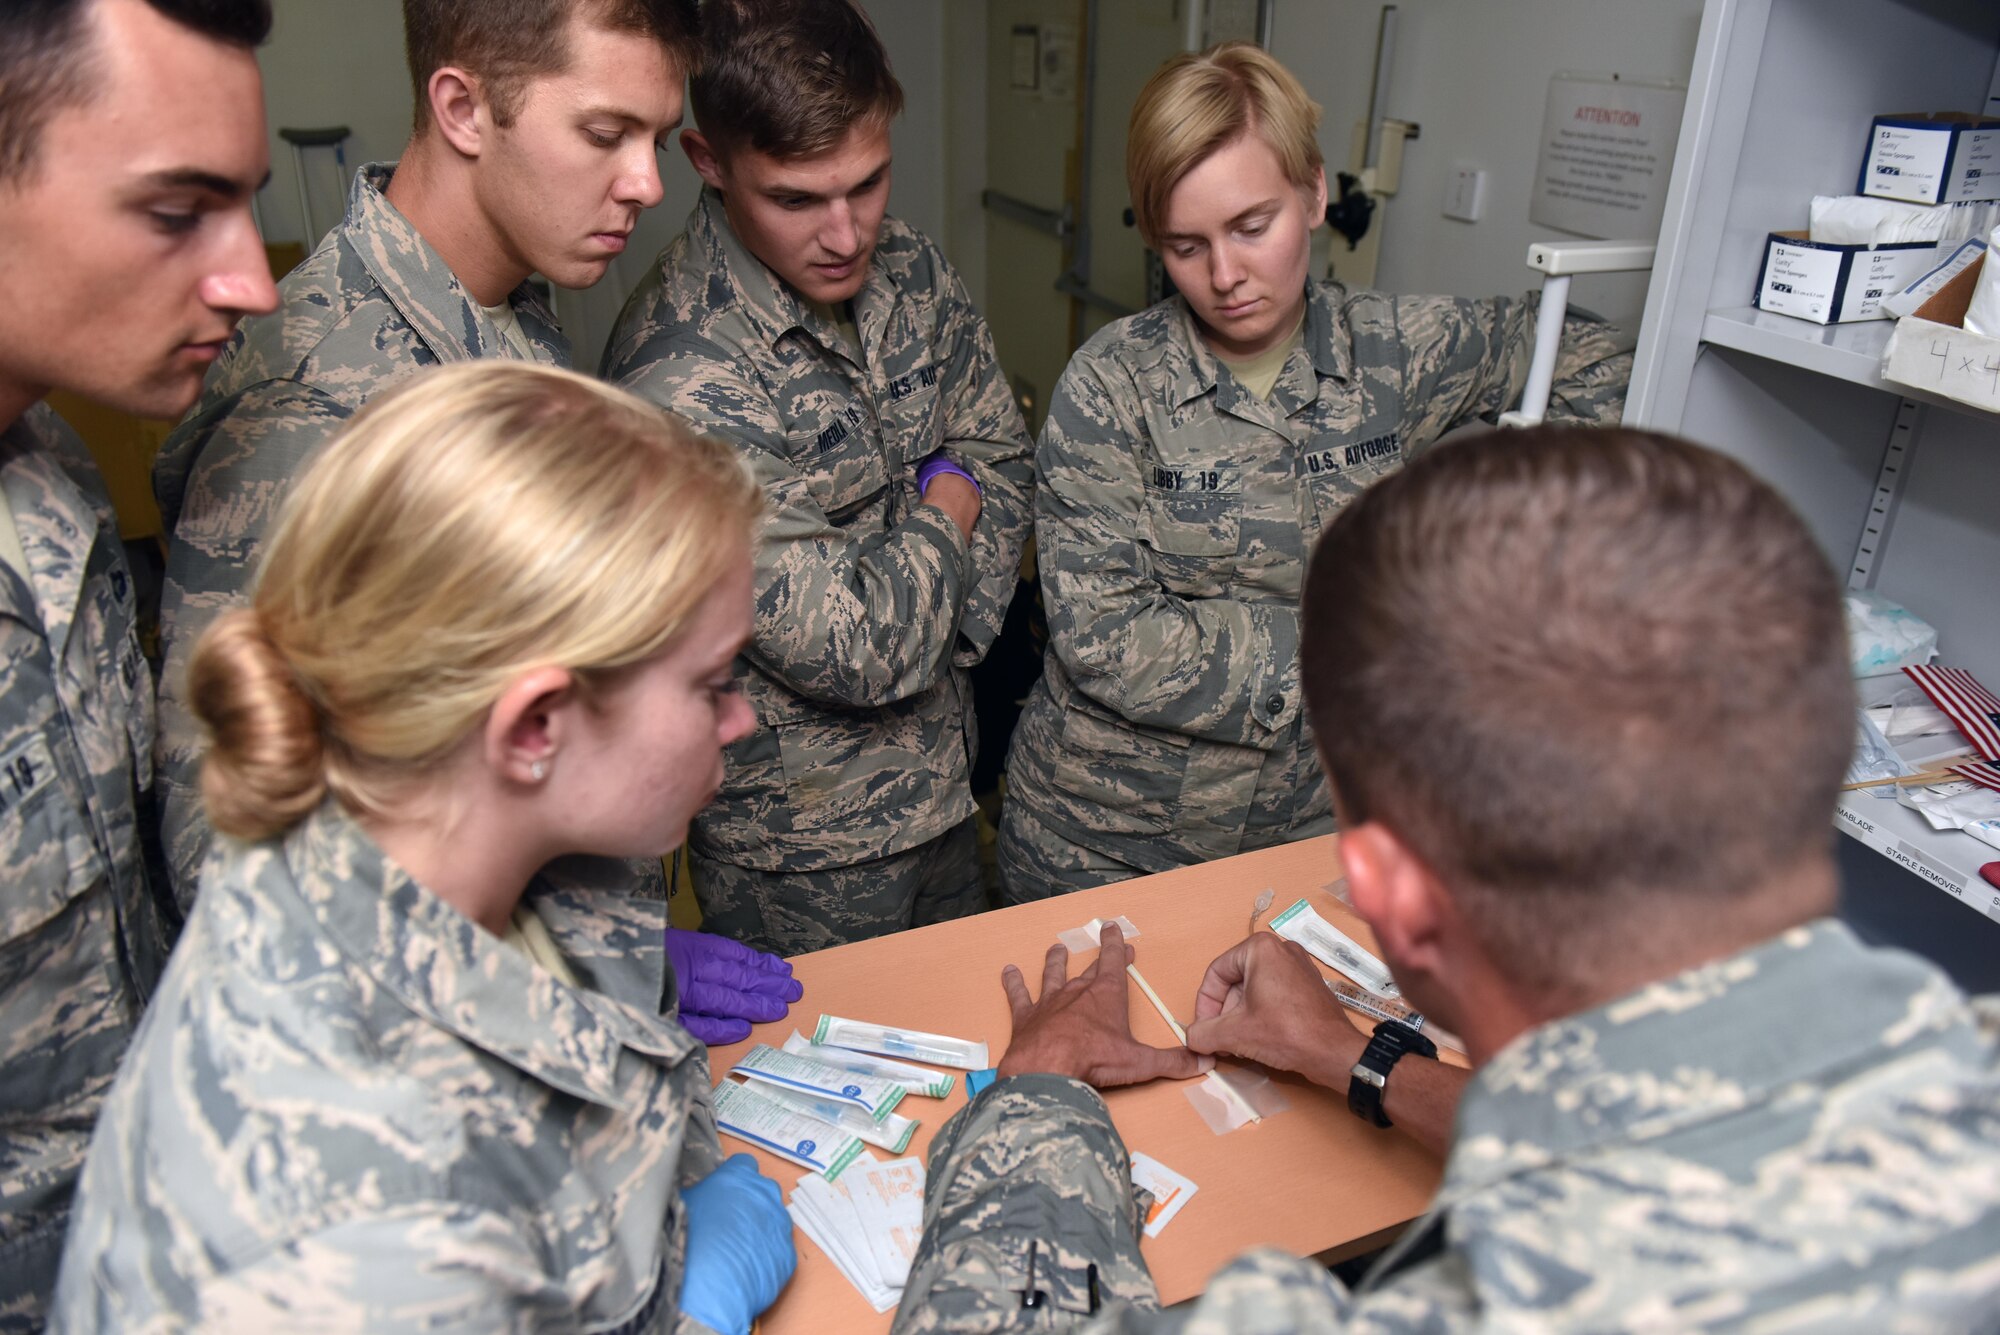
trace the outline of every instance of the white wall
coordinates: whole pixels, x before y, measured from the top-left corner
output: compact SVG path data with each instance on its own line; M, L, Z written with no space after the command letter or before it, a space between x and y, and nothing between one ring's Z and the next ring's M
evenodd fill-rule
M317 231L325 231L342 217L351 172L363 162L395 159L407 139L413 110L401 35L401 0L275 0L273 37L260 54L272 140L273 182L259 197L267 238L295 241L302 236L291 148L276 137L277 128L347 125L355 132L347 145L344 179L328 149L308 152L307 170ZM949 95L959 107L962 128L965 99L984 96L977 81L970 92L957 76L947 83L945 4L960 0L863 0L883 39L906 95L906 111L895 128L894 212L944 244L949 231L947 134L954 132L945 101ZM629 247L594 290L557 294L557 311L574 342L578 367L592 371L626 294L643 276L656 254L680 231L699 193L699 182L676 144L663 165L665 201L643 219ZM979 182L968 186L976 202Z
M1549 76L1562 70L1685 79L1692 63L1701 0L1402 0L1389 115L1419 123L1422 137L1408 145L1401 191L1389 202L1376 285L1386 290L1477 296L1524 291L1538 284L1522 262L1531 239L1554 234L1527 221ZM1278 0L1272 47L1325 109L1320 138L1330 174L1347 163L1350 127L1366 113L1380 5L1372 0ZM1582 277L1572 289L1575 302L1614 319L1634 335L1644 300L1645 275ZM1453 163L1467 160L1491 174L1484 218L1473 225L1444 218L1441 208Z

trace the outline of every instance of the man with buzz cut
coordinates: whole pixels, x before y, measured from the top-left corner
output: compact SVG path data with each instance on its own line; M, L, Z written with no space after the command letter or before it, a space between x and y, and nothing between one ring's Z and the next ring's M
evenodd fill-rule
M1421 1034L1390 1021L1367 1040L1350 1025L1302 949L1269 933L1253 934L1209 966L1183 1049L1148 1049L1131 1038L1118 929L1082 976L1066 981L1062 946L1051 950L1039 1001L1015 970L1002 975L1015 1023L996 1080L940 1130L931 1147L923 1233L897 1313L896 1332L1269 1332L1986 1331L2000 1321L2000 997L1969 998L1926 959L1864 944L1839 920L1830 815L1853 740L1854 696L1839 583L1800 516L1735 461L1669 436L1568 426L1439 446L1368 489L1330 522L1304 581L1300 676L1342 831L1338 851L1352 897L1409 1001L1462 1038L1470 1060L1435 1201L1352 1289L1310 1258L1254 1251L1218 1271L1197 1299L1162 1312L1144 1262L1127 1151L1093 1086L1194 1073L1198 1054L1233 1053L1343 1091L1357 1117L1417 1134L1454 1100Z
M567 365L569 345L529 278L538 273L562 288L587 288L601 279L642 213L663 198L658 155L682 115L682 82L697 55L695 0L403 0L407 54L415 97L415 129L399 163L363 166L353 184L346 219L281 286L282 309L247 326L213 371L196 408L169 437L155 465L154 486L171 540L164 597L159 759L165 845L177 899L191 905L211 838L199 793L199 731L186 699L186 667L203 628L246 595L264 536L290 483L316 448L375 395L426 368L493 356Z
M40 399L55 388L146 417L185 411L238 319L277 304L249 201L268 171L260 73L253 50L270 29L268 0L10 0L0 6L0 345L0 1333L41 1329L91 1128L164 964L167 939L146 873L139 830L151 780L152 676L137 642L135 593L104 484L83 445Z
M736 673L758 716L757 730L729 750L724 787L690 832L695 893L709 929L789 955L979 911L984 906L969 781L976 740L968 669L986 654L1002 624L1031 520L1032 448L984 322L936 245L888 214L892 124L903 99L875 30L848 0L713 0L704 8L703 62L689 89L695 125L681 140L706 188L685 229L626 305L605 357L605 375L736 444L771 498L756 556L757 626Z

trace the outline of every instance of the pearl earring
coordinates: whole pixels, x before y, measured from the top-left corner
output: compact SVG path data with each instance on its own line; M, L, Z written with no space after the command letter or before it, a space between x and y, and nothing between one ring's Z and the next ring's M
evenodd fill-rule
M547 761L538 759L531 764L530 773L533 780L539 782L547 778Z

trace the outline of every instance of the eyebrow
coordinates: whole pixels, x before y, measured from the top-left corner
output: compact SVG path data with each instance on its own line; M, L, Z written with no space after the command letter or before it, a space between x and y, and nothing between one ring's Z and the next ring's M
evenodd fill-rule
M1225 228L1237 225L1259 214L1275 209L1282 201L1275 197L1258 203L1246 208L1230 218L1224 224ZM1161 234L1161 241L1198 240L1203 239L1199 233L1175 232L1168 231Z
M813 199L823 199L831 197L825 192L821 192L782 182L778 182L763 188L762 193L769 198L780 198L801 197ZM856 189L864 187L880 178L892 165L892 158L885 158L857 183Z
M169 189L194 188L232 199L250 194L269 183L271 176L269 170L253 189L240 181L208 170L188 167L163 170L147 174L141 182L150 188Z
M651 123L631 110L605 104L583 108L579 114L579 119L608 118L643 130ZM663 133L680 127L684 122L685 110L662 128Z

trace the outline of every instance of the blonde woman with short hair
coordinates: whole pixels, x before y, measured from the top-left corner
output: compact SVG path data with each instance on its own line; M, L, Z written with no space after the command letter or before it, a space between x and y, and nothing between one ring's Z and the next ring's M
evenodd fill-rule
M1076 353L1055 392L1037 454L1036 533L1051 645L1011 747L998 857L1009 900L1026 901L1327 832L1334 818L1302 710L1297 668L1299 609L1306 560L1321 529L1368 485L1456 426L1494 418L1519 395L1533 344L1535 302L1376 294L1309 276L1311 234L1324 220L1327 187L1316 133L1320 110L1276 58L1245 42L1172 58L1144 88L1132 113L1126 162L1134 216L1145 242L1159 251L1178 295L1102 330ZM1579 316L1566 328L1550 420L1618 421L1629 364L1604 325Z
M555 368L492 361L429 373L374 400L313 464L283 508L249 607L219 617L193 655L188 693L208 735L202 794L221 841L205 866L194 912L96 1130L60 1282L56 1323L74 1330L165 1326L240 1329L650 1329L686 1315L697 1330L744 1331L787 1278L795 1258L779 1193L746 1156L721 1161L700 1042L660 1007L660 905L635 899L627 858L658 858L720 783L722 748L752 726L730 668L751 627L749 537L762 497L729 451L625 393Z

